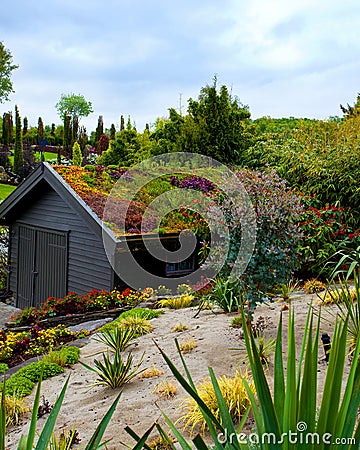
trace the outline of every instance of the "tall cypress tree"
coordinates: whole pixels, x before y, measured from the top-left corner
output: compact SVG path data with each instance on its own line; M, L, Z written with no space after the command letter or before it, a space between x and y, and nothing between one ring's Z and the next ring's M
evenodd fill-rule
M116 135L116 131L115 126L114 124L111 124L110 131L110 140L115 140Z
M120 120L120 131L124 130L125 128L125 120L123 115L121 115Z
M45 136L45 134L43 122L41 117L38 118L38 123L37 134L39 145L40 143L39 141L43 141Z
M9 149L11 142L12 144L13 126L13 121L12 112L8 112L3 114L2 135L2 140L3 146L5 149Z
M23 136L25 136L28 130L28 121L27 117L24 117L23 122Z
M16 126L15 134L14 157L14 166L13 168L15 173L18 173L20 169L24 164L24 154L22 140L22 131L21 118L19 114L18 106L16 104L15 106L15 128Z
M64 122L63 141L63 147L65 154L69 156L70 158L71 149L70 151L71 138L70 119L70 117L69 116L65 114L64 118Z
M95 134L95 146L97 149L98 143L99 141L101 136L104 132L103 116L100 115L98 119L98 123Z

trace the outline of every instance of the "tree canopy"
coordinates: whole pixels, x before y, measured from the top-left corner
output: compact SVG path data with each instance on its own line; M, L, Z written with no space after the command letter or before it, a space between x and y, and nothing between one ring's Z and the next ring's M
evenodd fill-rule
M340 105L340 108L343 113L345 118L347 119L356 117L360 115L360 93L358 93L356 102L355 102L353 106L349 105L348 103L346 107L345 107L342 105Z
M5 47L3 42L0 42L0 103L2 103L9 100L9 94L14 92L12 83L11 79L11 75L12 71L18 68L19 65L13 64L13 58L11 52Z
M72 122L77 121L81 117L86 117L93 112L92 105L91 101L87 101L83 95L70 93L69 95L62 94L60 100L55 106L61 119L64 120L65 116L66 115L70 117Z

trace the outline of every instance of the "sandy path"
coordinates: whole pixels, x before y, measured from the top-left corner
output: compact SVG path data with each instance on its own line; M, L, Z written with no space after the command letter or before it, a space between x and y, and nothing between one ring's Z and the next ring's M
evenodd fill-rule
M152 320L155 329L149 334L138 339L134 350L135 362L145 352L143 367L151 367L154 363L157 368L164 370L165 374L159 378L137 379L125 386L120 402L107 430L105 438L113 438L107 449L117 449L126 448L120 444L134 445L134 441L124 430L126 425L131 426L138 434L142 434L158 418L162 421L160 412L155 403L173 419L179 418L178 404L180 399L184 397L184 393L172 376L165 362L154 344L154 339L176 364L179 369L181 365L175 347L174 338L178 337L180 342L191 337L195 339L197 347L190 353L184 356L194 380L198 380L208 375L208 366L212 367L217 375L232 375L239 366L240 356L236 356L228 348L239 347L239 330L229 327L233 314L215 314L209 311L204 311L195 319L195 308L174 311L168 310L158 318ZM90 386L95 375L80 364L77 364L63 375L43 381L42 391L49 402L54 403L68 374L71 374L70 382L61 412L57 422L58 428L71 427L76 424L77 429L84 445L109 407L119 391L102 386ZM297 296L292 301L296 316L296 330L298 341L297 345L300 347L309 302L314 296ZM281 303L274 303L269 306L263 305L256 310L255 318L261 315L271 322L265 333L275 337L279 318ZM164 379L173 381L179 388L178 393L173 400L159 399L158 395L153 393L154 387ZM93 361L93 353L106 349L102 344L93 341L81 349L81 360L89 364ZM12 430L9 434L7 444L10 450L15 448L21 433L25 432L29 423L25 419L23 424ZM185 323L190 330L174 334L171 329L180 322ZM319 364L319 380L321 385L326 372L326 364ZM324 322L321 331L332 333L331 325ZM43 425L46 417L39 420L39 428ZM319 348L319 356L323 357L323 349ZM288 313L284 313L284 320L286 325ZM268 369L271 373L272 363ZM34 397L30 395L29 402Z

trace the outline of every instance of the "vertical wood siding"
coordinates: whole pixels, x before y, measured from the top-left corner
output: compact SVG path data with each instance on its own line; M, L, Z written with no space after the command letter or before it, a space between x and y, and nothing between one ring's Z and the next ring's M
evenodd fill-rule
M68 290L78 293L83 293L93 289L112 289L113 278L112 270L103 247L102 239L93 233L86 223L56 192L49 188L44 192L25 210L18 216L16 221L13 225L11 252L11 262L10 289L16 293L17 260L19 241L19 222L52 230L62 230L65 226L69 228L68 249Z

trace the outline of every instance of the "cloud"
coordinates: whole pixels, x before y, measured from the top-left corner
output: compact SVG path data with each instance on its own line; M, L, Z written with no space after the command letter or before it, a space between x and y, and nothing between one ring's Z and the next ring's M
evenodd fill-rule
M120 115L131 115L141 129L148 122L154 122L157 117L166 115L169 107L179 107L179 97L181 92L183 106L189 97L197 97L201 87L211 82L213 75L218 74L219 84L227 84L242 101L248 104L253 115L325 117L335 114L339 103L353 102L358 91L359 48L358 29L360 3L356 0L319 0L315 2L311 0L254 0L250 2L203 0L195 2L188 0L175 3L162 0L134 3L127 0L84 1L56 0L52 2L17 0L8 4L6 13L0 21L5 45L12 51L15 61L20 67L13 75L15 94L11 96L12 101L3 105L3 111L12 109L17 102L22 114L27 116L34 126L41 115L45 123L60 123L54 106L63 93L80 93L93 103L95 112L84 121L89 131L95 129L98 115L103 115L107 128L113 122L118 122Z

